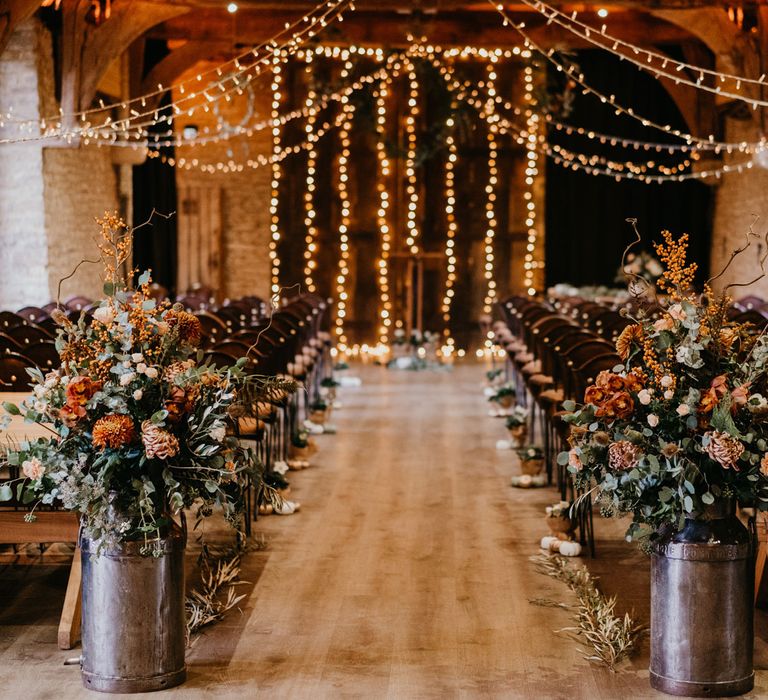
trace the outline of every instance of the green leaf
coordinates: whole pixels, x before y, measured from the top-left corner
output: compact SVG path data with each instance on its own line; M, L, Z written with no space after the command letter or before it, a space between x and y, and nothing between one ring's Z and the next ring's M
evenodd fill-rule
M684 486L687 491L691 494L695 494L695 488L693 484L689 481L687 480L685 481L684 482Z
M165 409L161 409L153 414L149 420L154 424L161 424L166 419L168 415L168 411Z
M3 402L2 405L6 412L12 415L16 415L17 416L21 415L21 411L17 405L10 402Z
M571 400L567 400L563 402L562 406L565 411L567 411L571 412L575 410L576 406L576 405L575 401Z
M685 511L689 513L693 511L693 501L690 495L686 495L684 499L684 507Z
M115 292L115 287L114 283L108 282L103 285L103 293L107 296L113 296Z
M557 461L558 465L563 466L567 465L569 461L569 452L560 452L557 457Z
M702 502L708 505L711 505L715 500L715 499L711 492L707 492L703 494L701 498Z
M13 497L12 488L10 483L6 482L0 486L0 501L10 501Z
M741 439L744 437L737 428L730 413L731 403L731 396L727 393L721 400L719 404L714 409L712 415L711 424L714 429L719 431L728 433L734 437Z
M142 286L149 283L150 279L150 271L146 270L139 276L138 281L138 286Z

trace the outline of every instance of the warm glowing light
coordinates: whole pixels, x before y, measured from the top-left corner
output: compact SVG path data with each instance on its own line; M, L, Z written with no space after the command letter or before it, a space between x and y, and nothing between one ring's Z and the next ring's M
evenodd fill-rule
M603 8L599 8L597 11L597 15L601 18L605 18L608 16L609 12L607 9Z
M279 190L281 171L279 160L272 163L271 180L270 219L270 230L271 236L269 253L271 262L271 291L273 295L278 294L280 290L280 261L278 251L278 245L281 238L279 216ZM278 117L281 97L280 88L282 82L281 65L283 58L277 50L274 55L272 70L273 78L271 86L272 93L271 114L273 118ZM281 150L281 128L273 125L272 132L272 147L273 155Z
M348 186L348 166L350 154L350 134L355 108L351 101L345 98L342 102L342 113L344 118L339 130L339 140L341 148L338 158L337 187L340 205L340 215L338 227L338 234L340 255L338 264L339 270L336 280L337 299L336 304L335 333L337 337L337 342L340 349L346 348L347 340L344 328L344 320L347 314L348 296L346 289L346 280L349 274L349 232L351 203L349 199ZM344 79L348 77L353 65L349 58L349 52L343 50L342 55L344 62L340 77Z

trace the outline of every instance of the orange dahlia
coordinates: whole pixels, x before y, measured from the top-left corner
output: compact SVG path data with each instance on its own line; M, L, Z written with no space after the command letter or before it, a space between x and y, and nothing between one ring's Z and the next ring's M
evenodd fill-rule
M200 321L195 315L183 310L172 308L165 314L164 319L168 324L171 329L177 328L179 339L192 345L198 345L202 337L202 327Z
M135 434L135 430L133 422L129 416L122 414L110 414L97 420L93 427L92 436L92 443L94 447L103 449L109 447L113 449L117 449L133 441Z

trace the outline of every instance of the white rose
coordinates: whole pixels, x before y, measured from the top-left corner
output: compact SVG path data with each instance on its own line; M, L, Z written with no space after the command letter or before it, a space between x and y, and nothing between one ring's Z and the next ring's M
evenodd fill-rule
M109 306L98 307L93 313L94 319L105 325L107 325L113 321L115 317L115 312L113 308Z
M673 378L669 375L664 375L661 379L660 384L661 382L661 386L666 388L671 387L673 383Z
M686 404L680 404L677 408L676 410L678 414L682 417L688 415L690 412L690 407Z
M144 361L143 354L141 353L132 353L131 358L134 363L140 363Z
M136 367L136 371L141 374L146 373L147 367L147 366L144 362L139 362Z
M122 362L122 366L127 369L129 369L131 366L131 362L130 360L126 360Z
M642 390L638 392L638 399L642 405L648 405L651 401L651 396L650 392L646 389L642 389Z
M157 378L158 376L158 371L156 368L152 367L147 367L144 373L148 378L153 379Z
M664 392L664 398L668 400L670 400L674 397L674 393L672 390L668 390Z
M124 387L129 385L136 377L136 374L133 372L128 372L120 375L120 385Z
M138 401L141 400L141 399L143 395L143 391L140 389L138 389L133 392L133 396L134 400Z
M658 425L659 421L659 417L655 414L649 414L647 418L647 421L650 427L655 427Z
M29 460L24 461L22 464L22 471L25 477L34 480L39 480L43 475L45 470L41 461L38 458L34 457Z

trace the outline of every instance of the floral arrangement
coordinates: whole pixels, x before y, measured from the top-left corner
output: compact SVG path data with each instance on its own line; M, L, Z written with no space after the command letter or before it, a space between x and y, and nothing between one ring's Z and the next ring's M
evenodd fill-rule
M641 251L637 253L628 253L623 263L617 271L616 276L614 281L621 284L625 283L628 276L635 279L640 278L650 283L654 283L662 276L664 269L659 259L646 251Z
M513 384L508 382L497 387L492 395L488 397L488 401L497 403L516 397L516 388Z
M249 478L258 481L255 457L230 434L230 412L257 397L263 391L277 383L244 375L244 360L224 370L205 363L198 347L203 333L198 319L179 306L151 299L149 272L139 277L137 289L130 289L120 272L129 255L131 232L117 216L106 215L101 221L100 249L105 268L105 298L88 319L85 312L75 324L61 310L52 314L59 326L56 343L62 364L53 371L28 370L32 381L32 396L20 405L4 404L7 412L50 429L50 437L22 442L7 453L7 461L19 477L2 485L0 499L34 504L27 518L32 520L38 504L60 506L80 514L86 534L107 548L125 540L144 540L144 553L153 554L152 540L157 538L172 516L196 504L199 517L219 506L234 524Z
M311 402L310 407L310 411L315 412L323 412L328 409L328 405L322 398L317 398Z
M545 507L545 513L548 518L569 518L571 505L569 501L560 501L560 502Z
M405 330L401 328L397 328L394 332L392 341L393 345L400 346L408 345L415 349L417 349L426 345L437 341L439 336L436 332L424 331L414 328L407 337Z
M604 514L630 514L634 517L627 536L656 539L671 528L680 529L685 517L694 517L708 506L736 501L764 509L768 507L768 337L762 329L729 321L727 311L732 300L725 294L715 295L708 283L701 297L692 288L697 265L687 263L687 234L676 240L666 230L656 250L665 267L657 287L668 296L664 310L656 319L641 312L617 339L617 350L623 362L611 371L602 371L587 389L582 407L566 401L566 421L571 423L570 450L557 456L560 464L567 465L578 487L595 494Z
M507 417L506 420L506 425L507 429L517 428L524 425L527 425L528 417L528 411L525 407L519 406L515 406Z
M544 460L544 453L541 447L534 445L530 445L518 449L517 452L521 461Z
M309 445L309 434L307 430L303 429L298 429L292 436L291 440L291 444L295 447L301 449L307 448Z
M503 379L503 375L504 371L502 368L494 368L496 369L489 370L485 373L487 385L492 387L496 384Z

